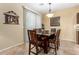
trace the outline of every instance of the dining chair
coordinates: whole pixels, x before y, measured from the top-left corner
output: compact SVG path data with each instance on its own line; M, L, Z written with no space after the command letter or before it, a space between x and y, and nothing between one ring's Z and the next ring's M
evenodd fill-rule
M59 39L61 30L59 29L58 29L56 34L57 46L57 51L59 49L60 43L60 37Z
M49 34L49 30L44 30L45 35L46 34Z
M42 29L40 28L38 29L34 29L38 32L36 33L41 33L42 31Z
M56 28L51 28L51 33L56 32Z
M28 34L29 42L29 56L31 52L32 53L38 55L38 54L41 50L38 49L43 47L42 46L41 43L42 45L42 41L38 41L39 38L37 37L36 32L35 30L28 30ZM35 48L36 52L32 51L33 48ZM33 45L33 46L32 47L32 45Z
M58 29L56 33L51 35L49 38L49 48L50 48L54 49L55 55L57 55L57 51L60 45L60 40L59 39L60 33L60 29Z

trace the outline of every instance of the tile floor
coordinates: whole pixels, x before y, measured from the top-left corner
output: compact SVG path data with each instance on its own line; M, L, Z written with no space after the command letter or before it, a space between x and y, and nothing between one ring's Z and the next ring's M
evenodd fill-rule
M64 41L64 40L59 43L61 43L60 46L59 50L57 51L57 55L79 55L79 45L78 45L74 43L69 41ZM28 55L28 43L27 43L25 48L24 44L10 49L0 52L0 55ZM53 49L52 51L51 49L47 55L55 55L53 53ZM39 55L45 55L42 51ZM33 54L32 53L32 55L33 55Z

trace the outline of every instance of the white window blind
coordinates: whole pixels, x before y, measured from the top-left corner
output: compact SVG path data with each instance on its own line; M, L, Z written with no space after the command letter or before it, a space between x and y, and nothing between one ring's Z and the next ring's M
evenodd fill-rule
M42 26L41 16L40 15L36 15L36 28L41 28Z
M30 11L27 11L26 14L26 28L29 29L41 28L41 16Z
M26 13L26 27L27 29L31 29L35 28L35 14L29 11Z

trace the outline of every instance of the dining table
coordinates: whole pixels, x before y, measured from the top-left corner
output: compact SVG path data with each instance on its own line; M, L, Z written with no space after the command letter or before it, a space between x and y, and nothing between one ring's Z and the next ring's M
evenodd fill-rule
M48 48L49 46L49 40L50 38L49 37L54 34L56 33L37 33L37 36L41 37L44 42L43 44L44 44L43 50L44 48L44 53L47 54L49 50Z

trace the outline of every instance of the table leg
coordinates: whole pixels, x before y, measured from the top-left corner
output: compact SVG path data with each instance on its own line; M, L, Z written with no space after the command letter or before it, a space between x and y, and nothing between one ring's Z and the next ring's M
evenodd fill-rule
M44 53L46 53L47 55L48 51L48 40L47 37L44 41Z

